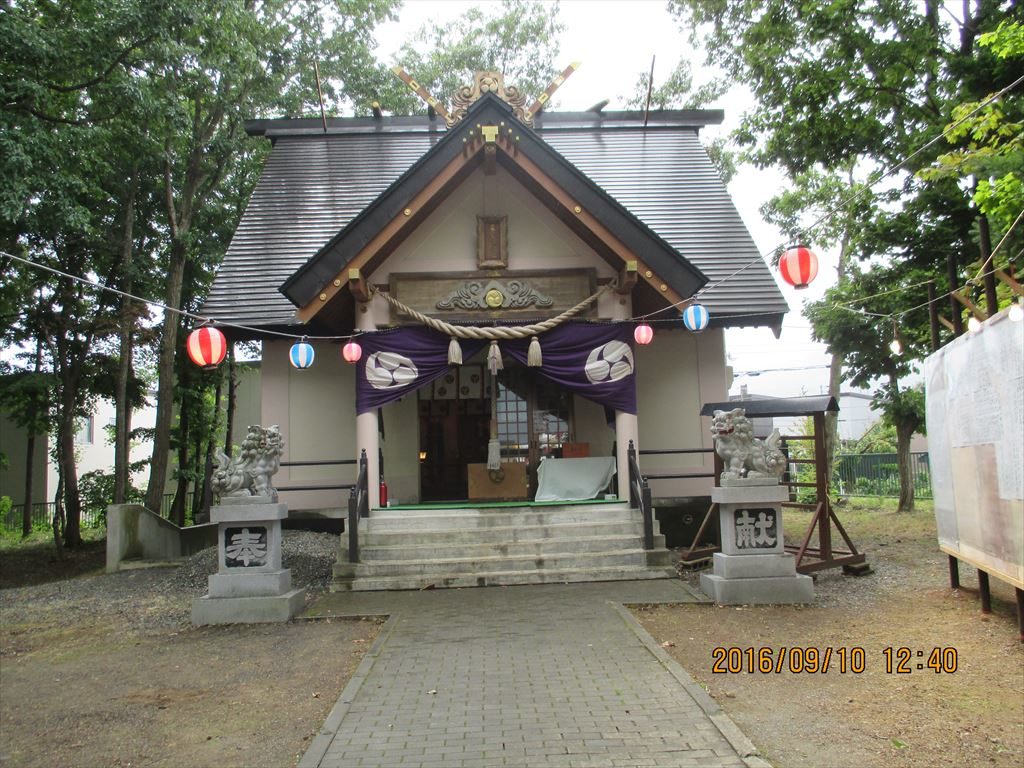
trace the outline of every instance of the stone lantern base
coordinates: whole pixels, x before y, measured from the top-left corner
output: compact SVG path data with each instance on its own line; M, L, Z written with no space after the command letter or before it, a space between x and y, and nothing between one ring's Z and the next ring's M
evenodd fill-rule
M719 504L722 552L714 554L712 574L701 574L701 589L720 605L809 603L814 599L813 581L809 576L796 574L794 556L784 551L781 504L788 496L787 489L777 485L749 485L713 488L712 500Z
M304 606L305 588L292 589L290 570L281 568L281 520L288 516L287 506L269 497L224 498L222 505L211 508L211 521L218 524L219 573L209 576L209 593L192 601L192 622L197 625L276 622L289 621Z

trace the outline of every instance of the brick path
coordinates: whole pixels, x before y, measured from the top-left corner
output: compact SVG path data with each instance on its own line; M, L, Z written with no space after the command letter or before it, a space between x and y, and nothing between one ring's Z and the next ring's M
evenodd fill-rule
M392 615L302 761L299 768L405 767L432 768L515 766L523 768L593 766L704 766L716 768L768 765L753 755L754 747L682 669L645 633L620 604L626 602L694 602L694 597L677 581L654 581L388 593L335 594L323 597L312 610L321 615Z

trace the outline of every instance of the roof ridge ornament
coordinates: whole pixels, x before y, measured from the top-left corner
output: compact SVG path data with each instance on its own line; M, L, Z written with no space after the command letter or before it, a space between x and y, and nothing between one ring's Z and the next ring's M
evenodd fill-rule
M470 106L488 93L492 93L512 107L514 116L532 128L532 115L527 108L527 96L514 86L505 86L503 73L493 71L477 71L474 75L472 84L461 86L452 97L453 109L446 121L449 128L464 118Z
M564 71L554 78L545 90L531 105L527 108L527 96L514 86L506 86L503 73L495 71L477 71L474 75L472 84L461 86L452 97L452 111L448 112L444 105L399 66L392 67L392 71L431 108L444 118L447 127L451 128L465 117L470 106L488 93L492 93L512 107L514 115L528 127L533 127L535 115L540 112L560 86L581 66L581 62L572 62Z

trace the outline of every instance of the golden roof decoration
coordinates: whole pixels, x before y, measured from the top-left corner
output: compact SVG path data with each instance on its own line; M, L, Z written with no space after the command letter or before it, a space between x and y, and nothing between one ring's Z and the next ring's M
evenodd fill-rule
M554 93L579 66L581 62L572 62L563 72L554 78L547 89L527 108L527 96L514 86L505 86L503 73L492 71L479 71L475 73L472 84L460 87L453 96L453 106L450 112L418 82L400 67L392 67L392 71L431 108L444 118L449 129L464 118L470 106L487 93L493 93L512 107L514 115L526 125L532 128L534 123L534 116L543 108Z
M446 123L449 128L461 120L467 114L468 108L486 93L493 93L511 106L516 117L532 128L533 116L526 107L527 96L514 86L505 86L503 73L491 71L480 71L474 74L473 84L461 86L452 97L453 101L452 111L446 119Z

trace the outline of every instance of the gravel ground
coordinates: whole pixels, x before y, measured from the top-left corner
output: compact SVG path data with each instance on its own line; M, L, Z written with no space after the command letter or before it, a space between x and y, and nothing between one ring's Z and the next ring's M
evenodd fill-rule
M70 621L106 614L118 614L129 620L134 629L143 631L190 625L191 599L206 594L209 575L217 573L217 547L210 547L195 554L176 567L143 568L0 591L0 607L5 623L16 623L24 620L29 613L38 611L39 602L45 603L48 611L65 613ZM282 532L282 567L290 569L294 587L307 587L307 603L328 589L338 550L338 535L287 530Z

